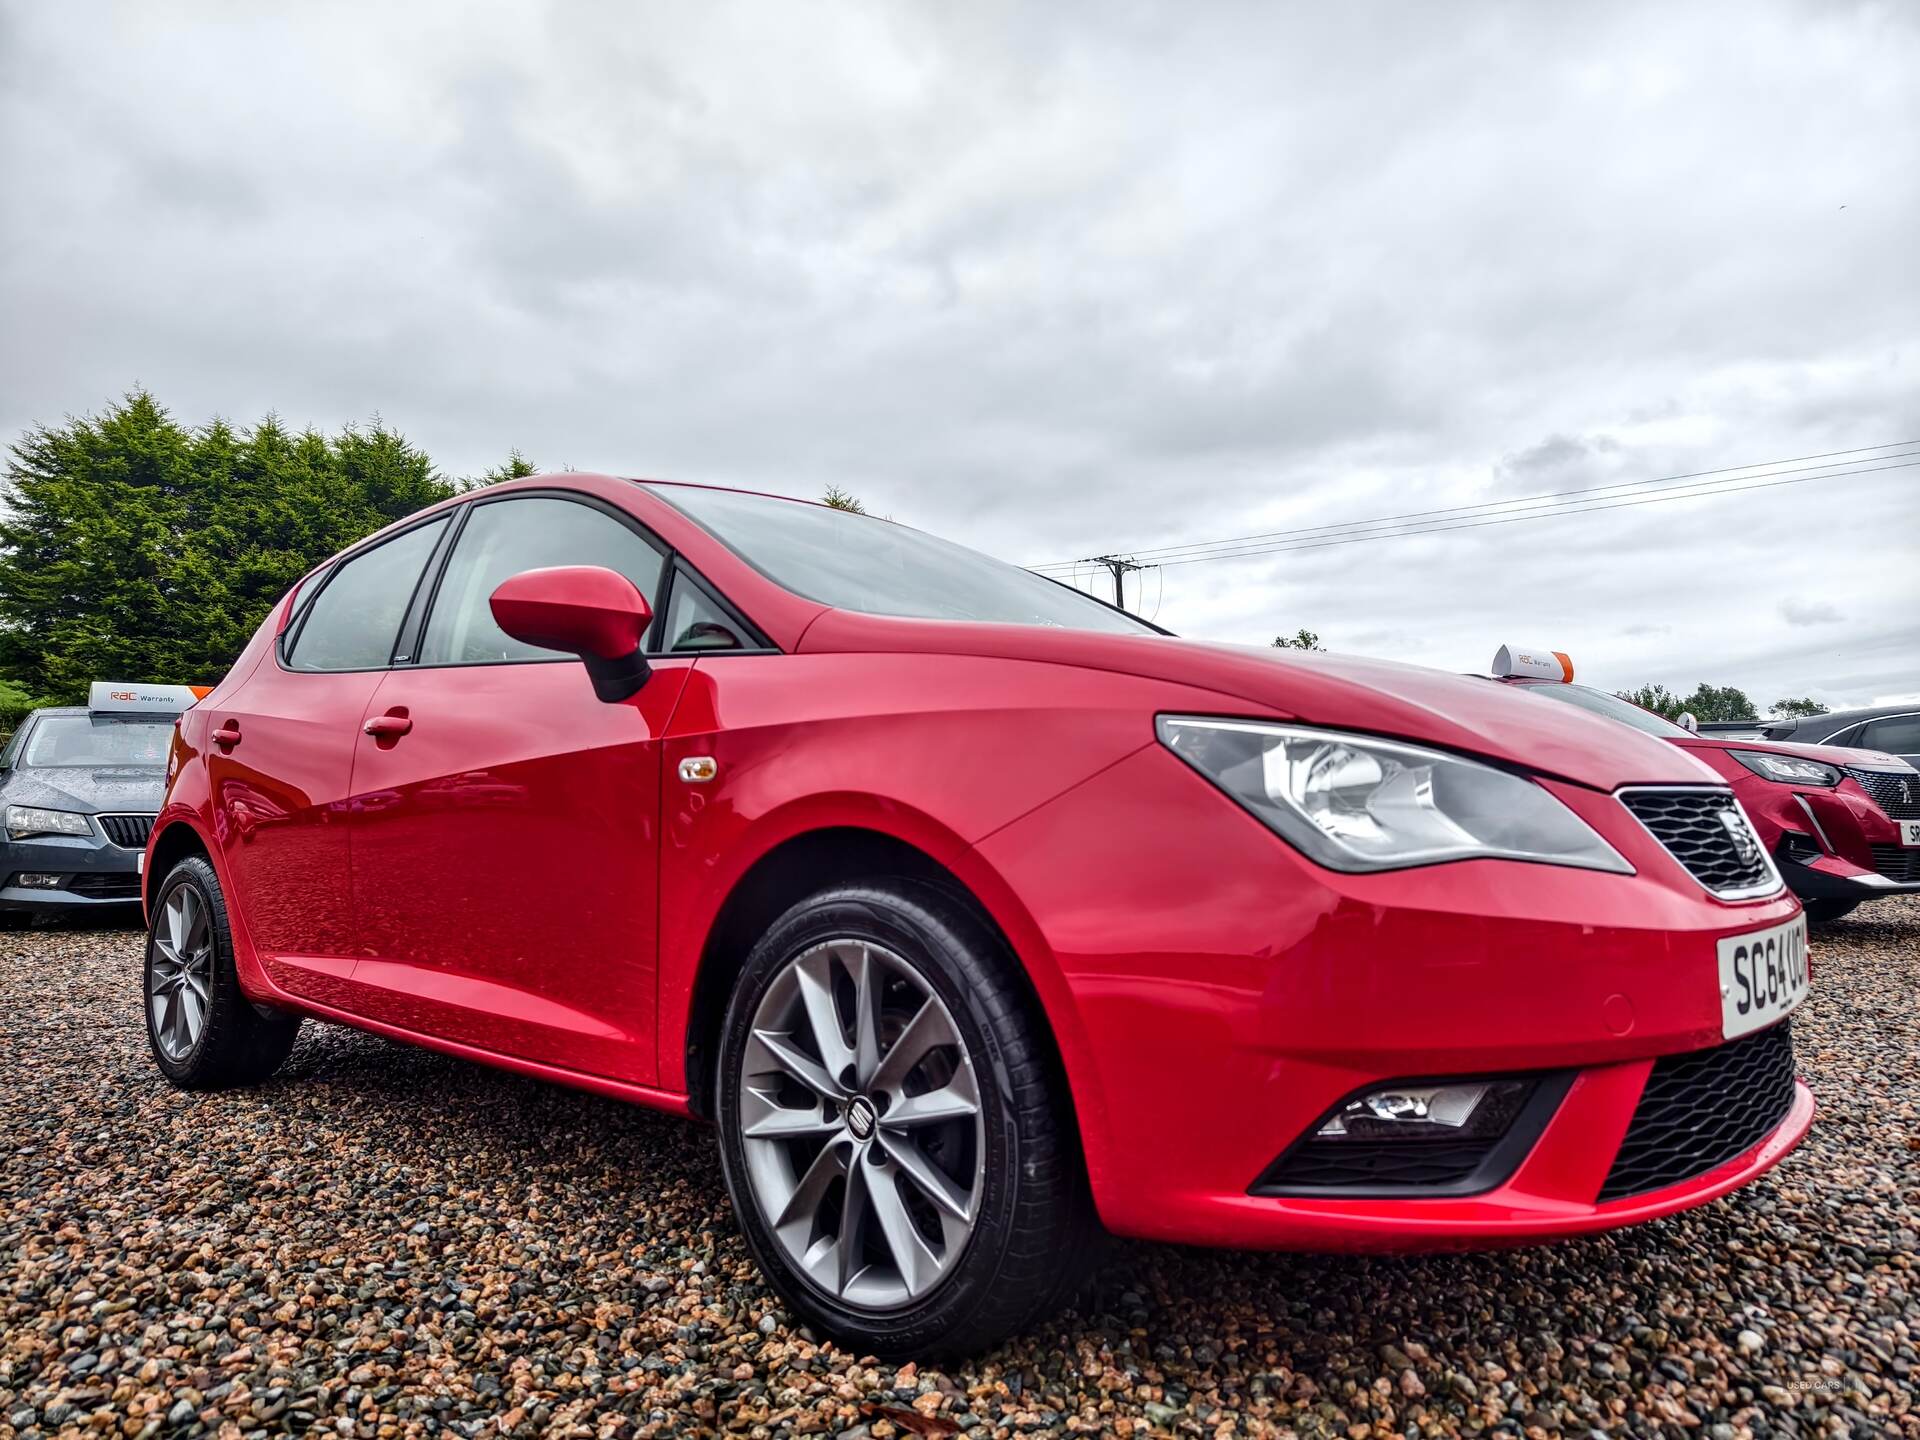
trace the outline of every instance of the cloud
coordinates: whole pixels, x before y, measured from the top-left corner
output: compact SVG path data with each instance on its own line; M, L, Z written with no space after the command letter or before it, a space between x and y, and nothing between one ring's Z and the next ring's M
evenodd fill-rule
M1798 627L1839 623L1845 618L1836 607L1826 602L1815 602L1789 598L1780 602L1779 611L1788 624Z
M516 447L538 461L817 494L831 481L903 520L1028 563L1364 520L1830 452L1920 435L1920 291L1910 238L1920 206L1920 14L1911 7L1748 4L1410 8L1390 23L1348 7L649 7L362 5L247 10L184 2L163 7L11 6L0 51L0 437L104 404L138 378L178 413L335 425L380 411L454 473L475 473ZM1172 566L1136 578L1176 631L1255 644L1305 623L1339 645L1465 669L1514 636L1578 647L1582 672L1624 686L1662 677L1861 698L1908 684L1920 587L1906 546L1920 513L1913 469L1787 474L1766 489ZM1816 593L1849 619L1842 643L1804 649L1779 594ZM1701 67L1738 33L1739 66Z

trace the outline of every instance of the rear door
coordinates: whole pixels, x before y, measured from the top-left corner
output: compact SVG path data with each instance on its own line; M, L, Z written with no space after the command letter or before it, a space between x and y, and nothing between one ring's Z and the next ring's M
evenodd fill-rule
M208 767L216 822L222 829L233 908L276 985L328 1005L343 1003L355 953L347 821L354 751L366 710L387 668L402 621L449 521L442 515L349 556L313 582L271 657L210 715Z
M660 594L664 550L624 514L574 494L519 492L467 506L413 657L383 678L366 718L404 723L404 733L360 737L354 773L353 870L361 958L353 974L357 1010L406 1029L566 1069L646 1083L654 1079L655 939L660 779L659 741L691 668L691 659L659 658L650 681L624 703L601 703L578 659L522 645L494 625L487 600L500 581L528 569L561 564L598 564L625 574L651 599Z

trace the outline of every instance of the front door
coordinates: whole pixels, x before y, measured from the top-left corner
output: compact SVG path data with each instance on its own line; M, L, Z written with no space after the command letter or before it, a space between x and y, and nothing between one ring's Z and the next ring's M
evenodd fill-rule
M415 662L388 673L373 698L353 769L352 862L360 960L353 973L356 1010L407 1030L584 1073L646 1083L655 1078L655 967L661 736L686 680L691 661L664 657L640 692L617 705L598 701L582 663L514 642L494 625L486 601L499 582L524 570L554 564L601 564L619 570L652 596L663 556L626 521L576 500L516 496L474 503L441 579Z

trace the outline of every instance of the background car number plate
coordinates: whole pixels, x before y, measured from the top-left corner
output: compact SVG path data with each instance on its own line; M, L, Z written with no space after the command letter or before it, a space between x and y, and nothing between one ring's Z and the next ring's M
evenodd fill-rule
M1724 1037L1730 1039L1757 1029L1793 1011L1808 992L1806 922L1803 914L1788 923L1745 935L1723 938L1717 942Z
M1897 821L1900 831L1900 843L1906 847L1920 847L1920 820L1909 820Z

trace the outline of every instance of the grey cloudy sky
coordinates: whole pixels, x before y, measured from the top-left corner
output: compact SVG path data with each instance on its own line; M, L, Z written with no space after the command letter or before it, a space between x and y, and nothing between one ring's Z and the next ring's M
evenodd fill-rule
M1920 6L1904 3L1516 5L479 5L27 4L0 5L0 428L8 437L145 383L182 418L282 416L330 428L379 411L455 473L479 471L516 446L538 462L816 494L831 481L904 520L1025 563L1351 520L1920 438ZM1506 638L1564 648L1595 683L1737 683L1762 701L1809 692L1836 705L1920 693L1920 468L1699 500L1150 571L1128 599L1184 634L1255 643L1305 624L1333 648L1474 669Z

